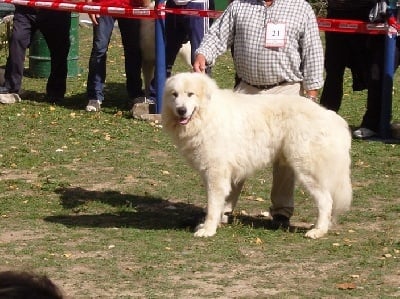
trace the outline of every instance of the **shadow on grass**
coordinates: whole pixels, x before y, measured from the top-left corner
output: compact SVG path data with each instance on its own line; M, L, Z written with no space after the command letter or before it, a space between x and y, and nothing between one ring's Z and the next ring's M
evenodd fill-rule
M261 216L245 215L238 215L234 216L229 216L229 223L234 223L236 222L246 226L249 226L253 228L260 228L268 230L278 230L278 229L286 231L293 233L304 233L308 231L312 226L312 225L304 223L290 223L289 227L283 226L283 227L277 223L273 222L271 218Z
M353 141L364 142L362 141L375 142L387 144L400 144L400 139L389 136L392 134L388 134L390 135L386 138L383 138L379 136L375 136L367 138L355 138L352 134L352 137ZM359 126L349 125L351 132L353 132L360 127Z
M72 211L75 214L50 216L45 218L45 221L62 224L68 227L98 227L102 228L113 227L132 227L140 229L150 229L154 230L169 229L183 229L193 231L196 226L204 220L205 214L204 209L189 203L175 202L159 198L147 196L137 196L129 194L122 194L117 191L91 191L80 188L61 188L56 190L56 193L60 194L61 203L64 208ZM295 233L305 233L310 227L309 225L299 224L291 225L286 228L279 227L270 219L264 217L245 215L229 215L229 223L271 230L283 229ZM87 215L85 212L85 205L92 202L98 202L122 209L119 211L113 212Z
M204 218L204 212L202 208L188 203L177 203L162 199L148 196L137 196L129 194L122 194L116 191L91 191L80 188L61 188L56 191L60 196L62 206L73 211L74 215L61 215L45 217L45 221L60 223L69 227L133 227L141 229L188 229L193 230L196 225ZM113 212L88 215L85 211L85 205L91 202L98 202L119 208L119 211Z
M105 98L102 104L102 112L109 113L115 113L118 111L126 111L130 110L130 100L128 94L127 96L126 88L124 83L114 83L112 82L107 84L104 90ZM61 100L54 103L50 102L46 97L45 91L41 92L34 90L25 90L21 96L23 100L28 100L33 102L42 103L47 103L73 110L85 110L88 100L86 92L80 93L74 93L71 95L66 95L64 99Z

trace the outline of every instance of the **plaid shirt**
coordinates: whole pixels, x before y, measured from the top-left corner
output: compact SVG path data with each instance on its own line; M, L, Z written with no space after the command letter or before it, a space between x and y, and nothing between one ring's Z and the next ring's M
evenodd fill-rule
M324 55L315 14L309 4L303 0L274 0L272 5L267 7L263 0L234 0L219 18L215 20L196 52L204 55L208 64L213 64L216 58L234 45L234 62L237 75L244 81L253 85L271 85L282 81L293 82L302 82L304 90L320 89L323 85L323 71ZM284 47L278 48L265 48L266 28L266 23L285 23L286 39Z

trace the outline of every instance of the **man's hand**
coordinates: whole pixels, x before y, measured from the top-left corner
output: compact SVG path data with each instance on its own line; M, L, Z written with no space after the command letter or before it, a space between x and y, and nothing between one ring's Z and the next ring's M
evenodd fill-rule
M318 90L309 90L305 92L305 97L315 102L318 102L319 98L318 100Z
M201 54L197 54L195 58L195 60L193 64L193 71L195 72L204 73L206 69L206 60L205 56Z
M89 17L93 24L94 25L98 25L98 18L101 16L98 14L88 14Z

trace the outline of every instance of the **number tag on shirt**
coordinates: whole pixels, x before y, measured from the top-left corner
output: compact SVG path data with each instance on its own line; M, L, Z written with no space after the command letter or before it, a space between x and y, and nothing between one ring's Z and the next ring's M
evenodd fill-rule
M286 30L285 29L286 25L282 23L274 24L276 23L267 23L266 28L266 38L265 47L272 47L281 48L285 46L285 40Z

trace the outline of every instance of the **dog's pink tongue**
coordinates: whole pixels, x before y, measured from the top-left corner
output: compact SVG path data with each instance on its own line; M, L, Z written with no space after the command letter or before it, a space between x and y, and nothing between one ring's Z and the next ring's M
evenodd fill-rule
M185 125L189 122L189 118L181 118L179 122L181 125Z

